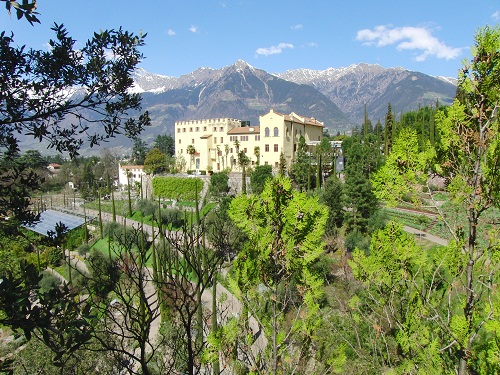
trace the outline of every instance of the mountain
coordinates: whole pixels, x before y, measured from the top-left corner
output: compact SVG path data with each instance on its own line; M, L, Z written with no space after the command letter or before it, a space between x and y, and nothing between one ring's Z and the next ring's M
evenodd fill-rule
M288 114L292 112L308 117L313 117L323 122L331 134L350 131L354 126L362 124L364 117L364 104L374 125L379 118L383 125L388 103L399 114L426 105L435 105L437 99L442 104L450 104L454 97L456 89L456 80L442 77L434 77L400 68L384 68L378 65L358 64L344 68L320 70L300 69L271 74L239 60L235 64L218 69L201 68L180 77L164 76L138 69L133 73L134 84L132 91L143 94L143 109L149 111L153 123L143 133L141 138L151 145L157 134L173 134L175 122L181 120L226 117L248 120L253 125L259 125L259 116L268 112L271 108L279 112ZM117 148L120 154L128 154L132 142L124 137L117 137L104 146ZM26 136L21 149L42 149L46 146ZM84 150L84 154L100 152L95 150Z
M234 64L217 70L208 68L202 68L173 80L169 77L153 75L144 71L139 72L134 90L142 92L144 108L149 110L153 125L145 134L156 134L161 131L169 133L173 131L174 122L179 120L226 117L248 120L253 125L259 125L259 115L265 114L272 108L279 112L288 113L295 112L304 116L317 118L332 130L344 130L351 129L353 122L326 96L310 85L303 85L288 81L254 67L241 60Z
M362 63L343 68L329 68L325 70L298 69L274 74L279 77L295 83L310 85L328 97L333 102L357 124L364 123L364 107L366 103L367 114L374 125L378 119L383 124L389 102L397 114L414 110L421 106L436 104L436 100L445 105L451 104L455 96L456 88L456 80L449 78L431 76L401 68L384 68L378 65L371 65Z

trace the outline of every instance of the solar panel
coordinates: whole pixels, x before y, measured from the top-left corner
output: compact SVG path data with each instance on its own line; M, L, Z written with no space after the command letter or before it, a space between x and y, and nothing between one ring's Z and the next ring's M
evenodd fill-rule
M63 212L59 211L51 210L47 210L40 213L40 220L36 222L29 225L24 225L22 226L42 235L47 236L49 231L56 232L56 224L63 223L68 229L68 231L79 227L85 223L85 220L83 216L78 216ZM87 223L95 218L87 216Z

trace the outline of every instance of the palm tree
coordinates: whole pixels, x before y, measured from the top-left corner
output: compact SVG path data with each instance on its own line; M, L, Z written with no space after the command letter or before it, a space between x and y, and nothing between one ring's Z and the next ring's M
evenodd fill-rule
M192 145L188 145L186 151L190 156L190 171L192 168L192 164L194 157L195 152L196 154L196 150L194 146Z
M228 156L230 148L228 144L226 144L224 145L225 151L225 167L229 166L228 165Z
M236 139L234 142L235 149L236 153L236 156L237 154L239 159L239 154L240 142Z
M260 158L261 154L260 152L260 148L259 146L255 146L254 149L254 154L256 157L256 165L259 166L260 164Z

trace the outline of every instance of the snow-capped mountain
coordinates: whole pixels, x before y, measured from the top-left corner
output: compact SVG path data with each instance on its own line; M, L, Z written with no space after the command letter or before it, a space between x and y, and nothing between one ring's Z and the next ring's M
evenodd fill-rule
M430 76L418 72L410 71L400 67L394 68L384 68L379 65L373 65L361 63L338 69L330 68L323 70L298 69L274 74L279 77L296 83L309 85L317 89L330 99L357 124L363 123L365 104L369 117L373 123L380 119L383 124L388 102L397 113L406 112L418 108L418 106L435 105L437 100L440 104L450 104L455 95L456 87L456 80Z

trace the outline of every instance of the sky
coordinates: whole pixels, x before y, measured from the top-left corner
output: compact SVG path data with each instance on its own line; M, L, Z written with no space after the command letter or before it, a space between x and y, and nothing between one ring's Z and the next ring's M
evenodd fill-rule
M140 49L145 58L140 66L149 72L176 77L189 73L201 67L219 69L241 60L270 73L281 73L291 69L305 68L319 70L345 67L359 63L378 64L385 68L400 67L435 76L456 77L464 59L470 59L474 36L479 28L500 23L500 2L491 0L413 0L343 1L333 0L175 0L140 1L120 0L75 0L71 1L37 0L40 23L32 27L25 19L18 20L0 8L0 24L5 32L13 32L16 44L36 49L47 49L48 41L55 36L50 29L54 23L65 25L70 36L77 40L76 48L82 47L95 31L122 28L134 33L147 33L146 45Z

